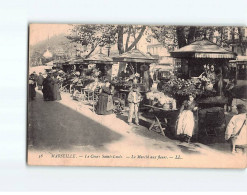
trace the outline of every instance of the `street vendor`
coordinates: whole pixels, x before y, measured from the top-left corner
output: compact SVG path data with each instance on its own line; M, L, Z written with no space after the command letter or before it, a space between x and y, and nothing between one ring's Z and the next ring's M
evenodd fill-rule
M217 95L222 96L223 96L223 83L224 85L223 80L222 68L220 67L219 67L216 73L216 81L215 86L217 93Z
M230 78L229 81L226 86L225 91L225 95L228 99L227 110L227 112L231 112L232 110L232 103L234 94L233 91L234 88L236 83L235 78Z
M204 67L204 72L198 77L201 78L208 78L213 85L215 84L215 81L216 77L214 65L211 65L211 68L210 65L206 65L206 64L202 67Z
M193 134L195 125L195 118L193 112L193 111L197 110L196 104L195 99L194 101L195 96L194 94L190 94L189 97L189 99L184 101L182 106L180 109L180 113L178 117L176 128L177 135L178 135L181 141L184 141L189 143Z
M114 108L112 95L114 94L113 88L110 87L110 83L109 80L105 80L105 86L102 87L102 90L100 94L99 93L99 98L98 102L96 106L96 113L100 115L105 115L112 114Z
M130 76L129 70L125 68L120 74L120 77L124 78L124 79Z

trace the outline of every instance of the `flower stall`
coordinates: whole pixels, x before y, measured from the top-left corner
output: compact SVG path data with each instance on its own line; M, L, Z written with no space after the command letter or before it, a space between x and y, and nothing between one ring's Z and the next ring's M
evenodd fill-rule
M119 65L119 75L117 76L130 80L134 83L138 85L141 91L149 91L150 87L149 82L150 75L149 74L149 64L157 62L157 59L153 58L152 56L148 54L144 54L144 53L137 49L132 50L124 53L118 56L114 57L113 56L113 61L118 63Z
M190 78L195 76L199 76L204 70L204 66L205 64L214 65L216 70L220 67L223 71L223 76L227 75L227 67L229 63L229 59L230 60L236 59L237 54L233 52L227 50L204 38L204 39L196 41L172 52L171 51L171 55L173 58L180 59L181 61L181 67L183 75L181 75L185 78Z
M112 68L113 62L112 58L109 57L101 52L96 54L95 54L84 60L86 62L89 64L95 64L95 69L97 69L98 70L100 74L97 76L99 77L103 80L107 79L110 80L112 79Z
M118 63L119 69L118 74L118 78L114 78L113 81L119 94L118 96L126 101L127 97L128 94L132 85L132 84L136 84L138 87L141 94L145 97L145 93L150 90L150 83L149 64L157 62L157 59L153 58L152 56L148 54L144 54L144 53L137 49L133 49L133 50L124 53L117 56L113 57L113 61L117 63ZM142 105L143 101L141 104Z

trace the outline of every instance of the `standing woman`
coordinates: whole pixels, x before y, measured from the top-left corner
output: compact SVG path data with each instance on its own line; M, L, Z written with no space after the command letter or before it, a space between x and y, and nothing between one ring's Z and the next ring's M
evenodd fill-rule
M223 80L222 69L220 66L216 74L217 80L217 95L222 96L223 96Z
M59 100L57 101L61 100L61 95L59 89L59 80L57 78L57 74L54 74L54 78L53 79L54 83L53 90L53 100Z
M114 92L112 88L110 88L110 83L107 79L105 82L105 86L102 87L102 91L99 95L99 99L96 108L96 113L100 115L107 115L112 113L114 107L113 104L113 100L112 96Z
M189 100L185 100L180 110L180 113L178 117L177 126L177 135L180 137L181 141L185 141L189 143L193 134L194 129L195 125L195 120L193 112L194 111L197 109L195 99L194 101L195 95L191 94L189 96Z
M35 86L36 88L35 79L33 75L32 73L29 77L29 100L34 100L34 99L36 95Z
M43 87L42 91L43 93L44 101L53 101L53 91L54 81L51 77L51 75L49 72L47 76L44 80L43 83Z

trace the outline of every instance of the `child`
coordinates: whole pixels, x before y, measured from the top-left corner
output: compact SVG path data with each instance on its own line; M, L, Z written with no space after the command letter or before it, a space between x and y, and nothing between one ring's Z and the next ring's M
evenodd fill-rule
M128 96L129 108L128 123L131 124L132 124L132 122L133 112L135 115L135 121L136 125L140 126L139 125L139 119L138 114L139 104L142 98L140 93L139 93L136 85L133 85L133 86Z

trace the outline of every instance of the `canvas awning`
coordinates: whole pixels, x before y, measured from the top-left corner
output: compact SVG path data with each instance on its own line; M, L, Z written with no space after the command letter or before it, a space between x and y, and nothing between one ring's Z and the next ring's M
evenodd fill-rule
M70 59L68 65L82 64L85 63L84 60L84 58L78 57L76 58L74 58Z
M172 52L171 51L171 56L175 58L205 58L224 59L236 59L237 54L220 47L214 43L206 39L202 39L204 40L196 41L194 42L189 45L183 47L179 49Z
M113 64L113 59L102 53L98 53L94 55L93 55L83 61L90 63L91 64Z
M52 63L57 64L62 64L66 63L65 60L61 59L57 60L56 60Z
M154 63L158 61L158 60L154 58L150 55L149 54L145 54L139 50L137 49L133 49L133 50L126 52L118 56L114 57L113 56L113 61L120 62L132 62L149 63Z

